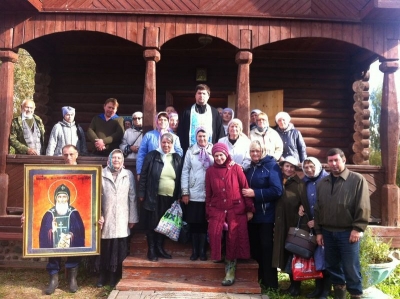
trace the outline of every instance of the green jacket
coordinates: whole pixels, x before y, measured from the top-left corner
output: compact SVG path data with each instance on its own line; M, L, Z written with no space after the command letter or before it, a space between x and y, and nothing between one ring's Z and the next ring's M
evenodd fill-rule
M354 230L362 232L366 229L369 221L371 211L368 184L365 178L360 174L350 171L346 168L336 179L335 183L332 190L332 176L330 175L323 178L317 185L317 201L314 209L315 215L315 229L317 234L321 234L321 228L331 231L337 231Z
M27 144L24 138L22 124L22 117L18 116L12 120L11 126L11 130L9 139L10 147L14 148L16 154L27 154L28 148ZM39 129L40 133L41 153L39 154L44 154L45 150L44 141L44 137L45 129L42 121L40 117L36 115L32 115Z

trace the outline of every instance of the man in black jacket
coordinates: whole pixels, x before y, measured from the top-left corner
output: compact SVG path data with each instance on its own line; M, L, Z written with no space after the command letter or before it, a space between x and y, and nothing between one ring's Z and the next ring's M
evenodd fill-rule
M222 123L222 119L217 109L207 104L210 97L210 88L204 84L196 85L195 94L196 103L185 110L183 112L179 117L180 121L178 129L178 134L184 154L190 146L196 143L195 130L200 126L207 128L207 132L211 132L209 142L216 143L220 138L224 137L224 131Z

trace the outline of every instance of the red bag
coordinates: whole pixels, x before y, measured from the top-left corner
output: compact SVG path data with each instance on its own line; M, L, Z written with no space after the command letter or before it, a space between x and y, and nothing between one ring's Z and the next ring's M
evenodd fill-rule
M310 259L306 259L299 256L294 255L293 259L292 260L292 270L293 278L295 281L299 281L313 279L318 279L323 278L323 274L322 271L317 271L315 267L314 259L312 256Z

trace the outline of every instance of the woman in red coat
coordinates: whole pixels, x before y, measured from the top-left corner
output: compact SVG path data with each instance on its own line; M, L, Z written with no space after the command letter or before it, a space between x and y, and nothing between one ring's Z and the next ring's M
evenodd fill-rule
M213 147L212 152L214 159L214 165L208 168L206 174L206 215L208 222L208 229L211 251L211 258L216 261L221 260L221 240L224 223L227 223L228 229L226 236L226 242L225 277L221 285L228 286L233 284L235 279L236 259L250 259L250 251L247 227L247 221L253 217L254 207L252 199L241 195L242 188L249 188L247 181L242 169L239 165L233 163L226 145L222 143L216 143Z

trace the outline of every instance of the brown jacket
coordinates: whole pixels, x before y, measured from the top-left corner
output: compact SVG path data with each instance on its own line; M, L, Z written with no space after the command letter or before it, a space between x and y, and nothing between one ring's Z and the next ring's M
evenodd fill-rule
M368 184L365 178L360 174L350 171L346 168L336 179L335 183L332 190L332 176L330 175L323 178L317 185L317 201L315 207L315 229L317 234L321 234L321 228L332 231L356 230L362 233L367 227L371 211Z

